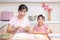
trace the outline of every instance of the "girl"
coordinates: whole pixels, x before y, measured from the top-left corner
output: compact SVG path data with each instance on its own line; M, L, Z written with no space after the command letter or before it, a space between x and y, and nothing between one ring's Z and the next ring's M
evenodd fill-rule
M46 18L42 15L39 15L37 19L38 24L35 26L34 25L34 29L33 33L36 34L43 34L47 35L47 37L50 39L48 40L52 40L49 38L48 33L51 33L51 31L49 31L48 26L44 23L45 19Z
M23 4L21 4L18 9L18 16L12 18L9 23L8 25L7 32L10 33L14 34L16 31L17 33L20 32L18 33L23 32L28 32L29 30L30 23L28 19L25 17L26 13L28 10L27 6Z

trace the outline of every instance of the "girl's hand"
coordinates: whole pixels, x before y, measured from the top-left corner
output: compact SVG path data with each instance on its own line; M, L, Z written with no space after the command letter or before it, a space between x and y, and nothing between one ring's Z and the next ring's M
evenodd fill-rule
M50 30L50 33L52 33L52 30Z
M47 33L52 33L52 30L47 30Z

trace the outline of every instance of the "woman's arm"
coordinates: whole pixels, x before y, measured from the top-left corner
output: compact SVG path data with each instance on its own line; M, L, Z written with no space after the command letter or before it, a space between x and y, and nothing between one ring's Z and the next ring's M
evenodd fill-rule
M8 33L12 33L12 34L16 32L16 28L15 30L12 25L8 24L7 31Z
M8 24L7 32L9 33L13 33L14 34L17 30L24 29L22 28L19 26L18 26L14 28L12 25Z

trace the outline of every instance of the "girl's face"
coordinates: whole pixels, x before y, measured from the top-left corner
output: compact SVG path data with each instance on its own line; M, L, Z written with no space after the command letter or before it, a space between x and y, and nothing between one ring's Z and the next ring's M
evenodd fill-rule
M18 11L20 17L21 16L25 16L27 11L25 10L27 9L22 9L24 10Z
M37 21L39 26L40 24L40 26L44 24L44 19L41 17L40 16L38 20Z

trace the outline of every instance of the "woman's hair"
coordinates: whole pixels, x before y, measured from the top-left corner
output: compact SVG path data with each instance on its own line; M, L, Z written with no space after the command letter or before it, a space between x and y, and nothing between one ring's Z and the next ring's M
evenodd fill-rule
M22 5L19 5L18 11L20 11L24 9L26 9L27 12L28 10L28 9L26 5L24 4L20 4Z
M45 19L45 18L41 13L39 16L38 14L37 21L41 16L44 21Z

